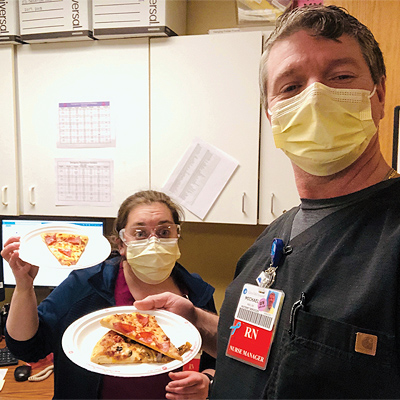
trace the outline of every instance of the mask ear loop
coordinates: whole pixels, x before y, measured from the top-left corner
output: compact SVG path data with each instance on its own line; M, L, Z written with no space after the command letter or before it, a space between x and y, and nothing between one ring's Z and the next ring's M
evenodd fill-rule
M370 99L373 97L376 92L376 89L377 85L374 85L374 87L372 91L368 97Z

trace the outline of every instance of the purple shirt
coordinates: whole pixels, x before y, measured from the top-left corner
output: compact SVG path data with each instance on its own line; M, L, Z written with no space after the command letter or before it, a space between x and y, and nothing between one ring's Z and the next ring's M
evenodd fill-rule
M133 378L117 377L106 375L103 376L103 383L100 396L101 399L164 399L166 393L165 388L170 380L167 373L153 376ZM121 261L114 291L116 306L120 306L133 305L134 299L128 288L124 275L122 263Z

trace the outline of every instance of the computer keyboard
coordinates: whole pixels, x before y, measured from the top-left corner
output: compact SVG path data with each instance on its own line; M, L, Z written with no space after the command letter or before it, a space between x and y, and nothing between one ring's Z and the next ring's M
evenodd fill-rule
M15 365L18 364L18 359L12 354L8 348L3 348L1 349L0 350L0 367L5 366Z

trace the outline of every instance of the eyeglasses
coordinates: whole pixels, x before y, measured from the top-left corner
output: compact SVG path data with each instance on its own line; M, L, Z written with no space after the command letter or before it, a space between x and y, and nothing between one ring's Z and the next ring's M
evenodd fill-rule
M144 226L133 226L125 229L121 229L119 233L121 240L125 243L133 241L137 241L147 239L151 236L155 236L161 239L178 238L180 235L180 225L176 224L162 224L154 227Z

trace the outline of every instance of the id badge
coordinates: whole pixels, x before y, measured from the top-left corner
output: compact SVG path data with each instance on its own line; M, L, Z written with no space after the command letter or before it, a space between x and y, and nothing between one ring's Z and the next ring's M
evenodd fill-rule
M266 369L268 358L272 344L284 298L284 292L269 288L264 288L249 284L245 284L243 288L236 312L233 325L230 327L231 331L225 355L263 370Z

